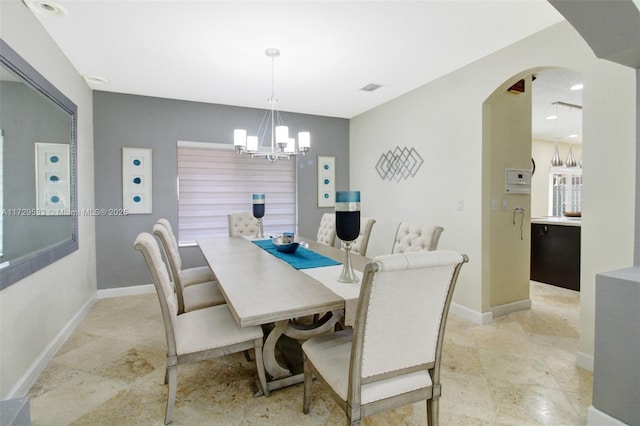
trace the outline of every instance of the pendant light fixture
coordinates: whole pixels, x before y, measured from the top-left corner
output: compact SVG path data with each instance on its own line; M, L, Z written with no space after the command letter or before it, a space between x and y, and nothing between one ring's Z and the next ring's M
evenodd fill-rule
M240 154L249 154L253 158L265 158L272 162L281 159L289 159L293 156L300 155L304 155L310 150L310 132L306 131L298 132L298 141L296 149L296 142L294 138L289 137L289 129L284 124L277 107L278 100L275 95L275 58L280 55L280 51L274 48L270 48L265 51L266 55L271 58L272 66L272 87L271 96L268 100L270 108L266 113L258 129L258 135L254 135L248 136L246 130L242 129L234 129L234 144L236 151ZM270 150L260 150L260 148L267 145L270 142Z

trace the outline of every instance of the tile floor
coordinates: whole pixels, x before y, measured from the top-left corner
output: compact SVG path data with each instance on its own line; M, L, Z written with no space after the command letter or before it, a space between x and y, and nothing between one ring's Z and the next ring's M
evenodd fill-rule
M575 355L578 349L579 293L543 284L531 282L532 309L511 314L497 319L490 325L477 325L450 314L446 332L442 366L442 396L440 401L440 424L447 425L586 425L586 410L591 405L592 373L575 366ZM154 294L100 300L52 360L29 391L32 425L163 425L166 389L163 383L166 344L159 306ZM252 396L249 386L254 376L253 366L240 354L179 367L177 399L173 425L342 425L346 419L320 382L314 384L310 416L302 413L302 384L275 391L269 398ZM426 424L425 404L418 403L365 419L363 425L411 425Z

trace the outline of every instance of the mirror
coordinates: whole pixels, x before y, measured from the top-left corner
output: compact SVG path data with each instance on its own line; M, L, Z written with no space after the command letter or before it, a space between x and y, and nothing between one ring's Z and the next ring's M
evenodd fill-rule
M3 289L78 249L78 234L76 188L76 143L77 107L0 38L0 205L2 212L0 219L0 289Z

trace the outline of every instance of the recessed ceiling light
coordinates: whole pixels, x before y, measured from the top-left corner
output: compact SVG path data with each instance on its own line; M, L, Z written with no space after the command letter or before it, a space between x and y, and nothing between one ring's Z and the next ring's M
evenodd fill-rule
M88 84L91 85L101 85L106 84L108 83L108 79L102 77L96 76L85 76L87 75L83 76L83 77Z
M569 138L578 138L579 135L577 134L571 134L570 133Z
M372 92L378 89L383 86L378 84L370 83L360 89L360 90L365 91Z
M61 5L61 4L54 0L23 0L24 4L31 10L36 13L48 16L55 17L59 17L66 16L68 13L65 7Z
M546 119L549 120L554 120L558 118L558 116L556 115L549 115L551 116L547 116Z
M570 90L575 91L582 90L583 88L583 84L579 83L581 84L576 84L570 87Z

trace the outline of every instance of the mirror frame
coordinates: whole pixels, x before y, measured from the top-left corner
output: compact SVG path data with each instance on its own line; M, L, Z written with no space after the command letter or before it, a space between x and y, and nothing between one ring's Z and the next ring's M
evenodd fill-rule
M77 132L77 106L44 77L5 42L0 38L0 63L23 79L26 84L46 97L70 115L71 123L70 148L70 208L73 213L77 212L77 186L76 182ZM78 222L77 213L70 215L72 222L72 232L70 238L43 249L28 253L14 260L9 260L9 265L4 268L0 269L0 290L4 289L43 268L70 254L78 249Z

